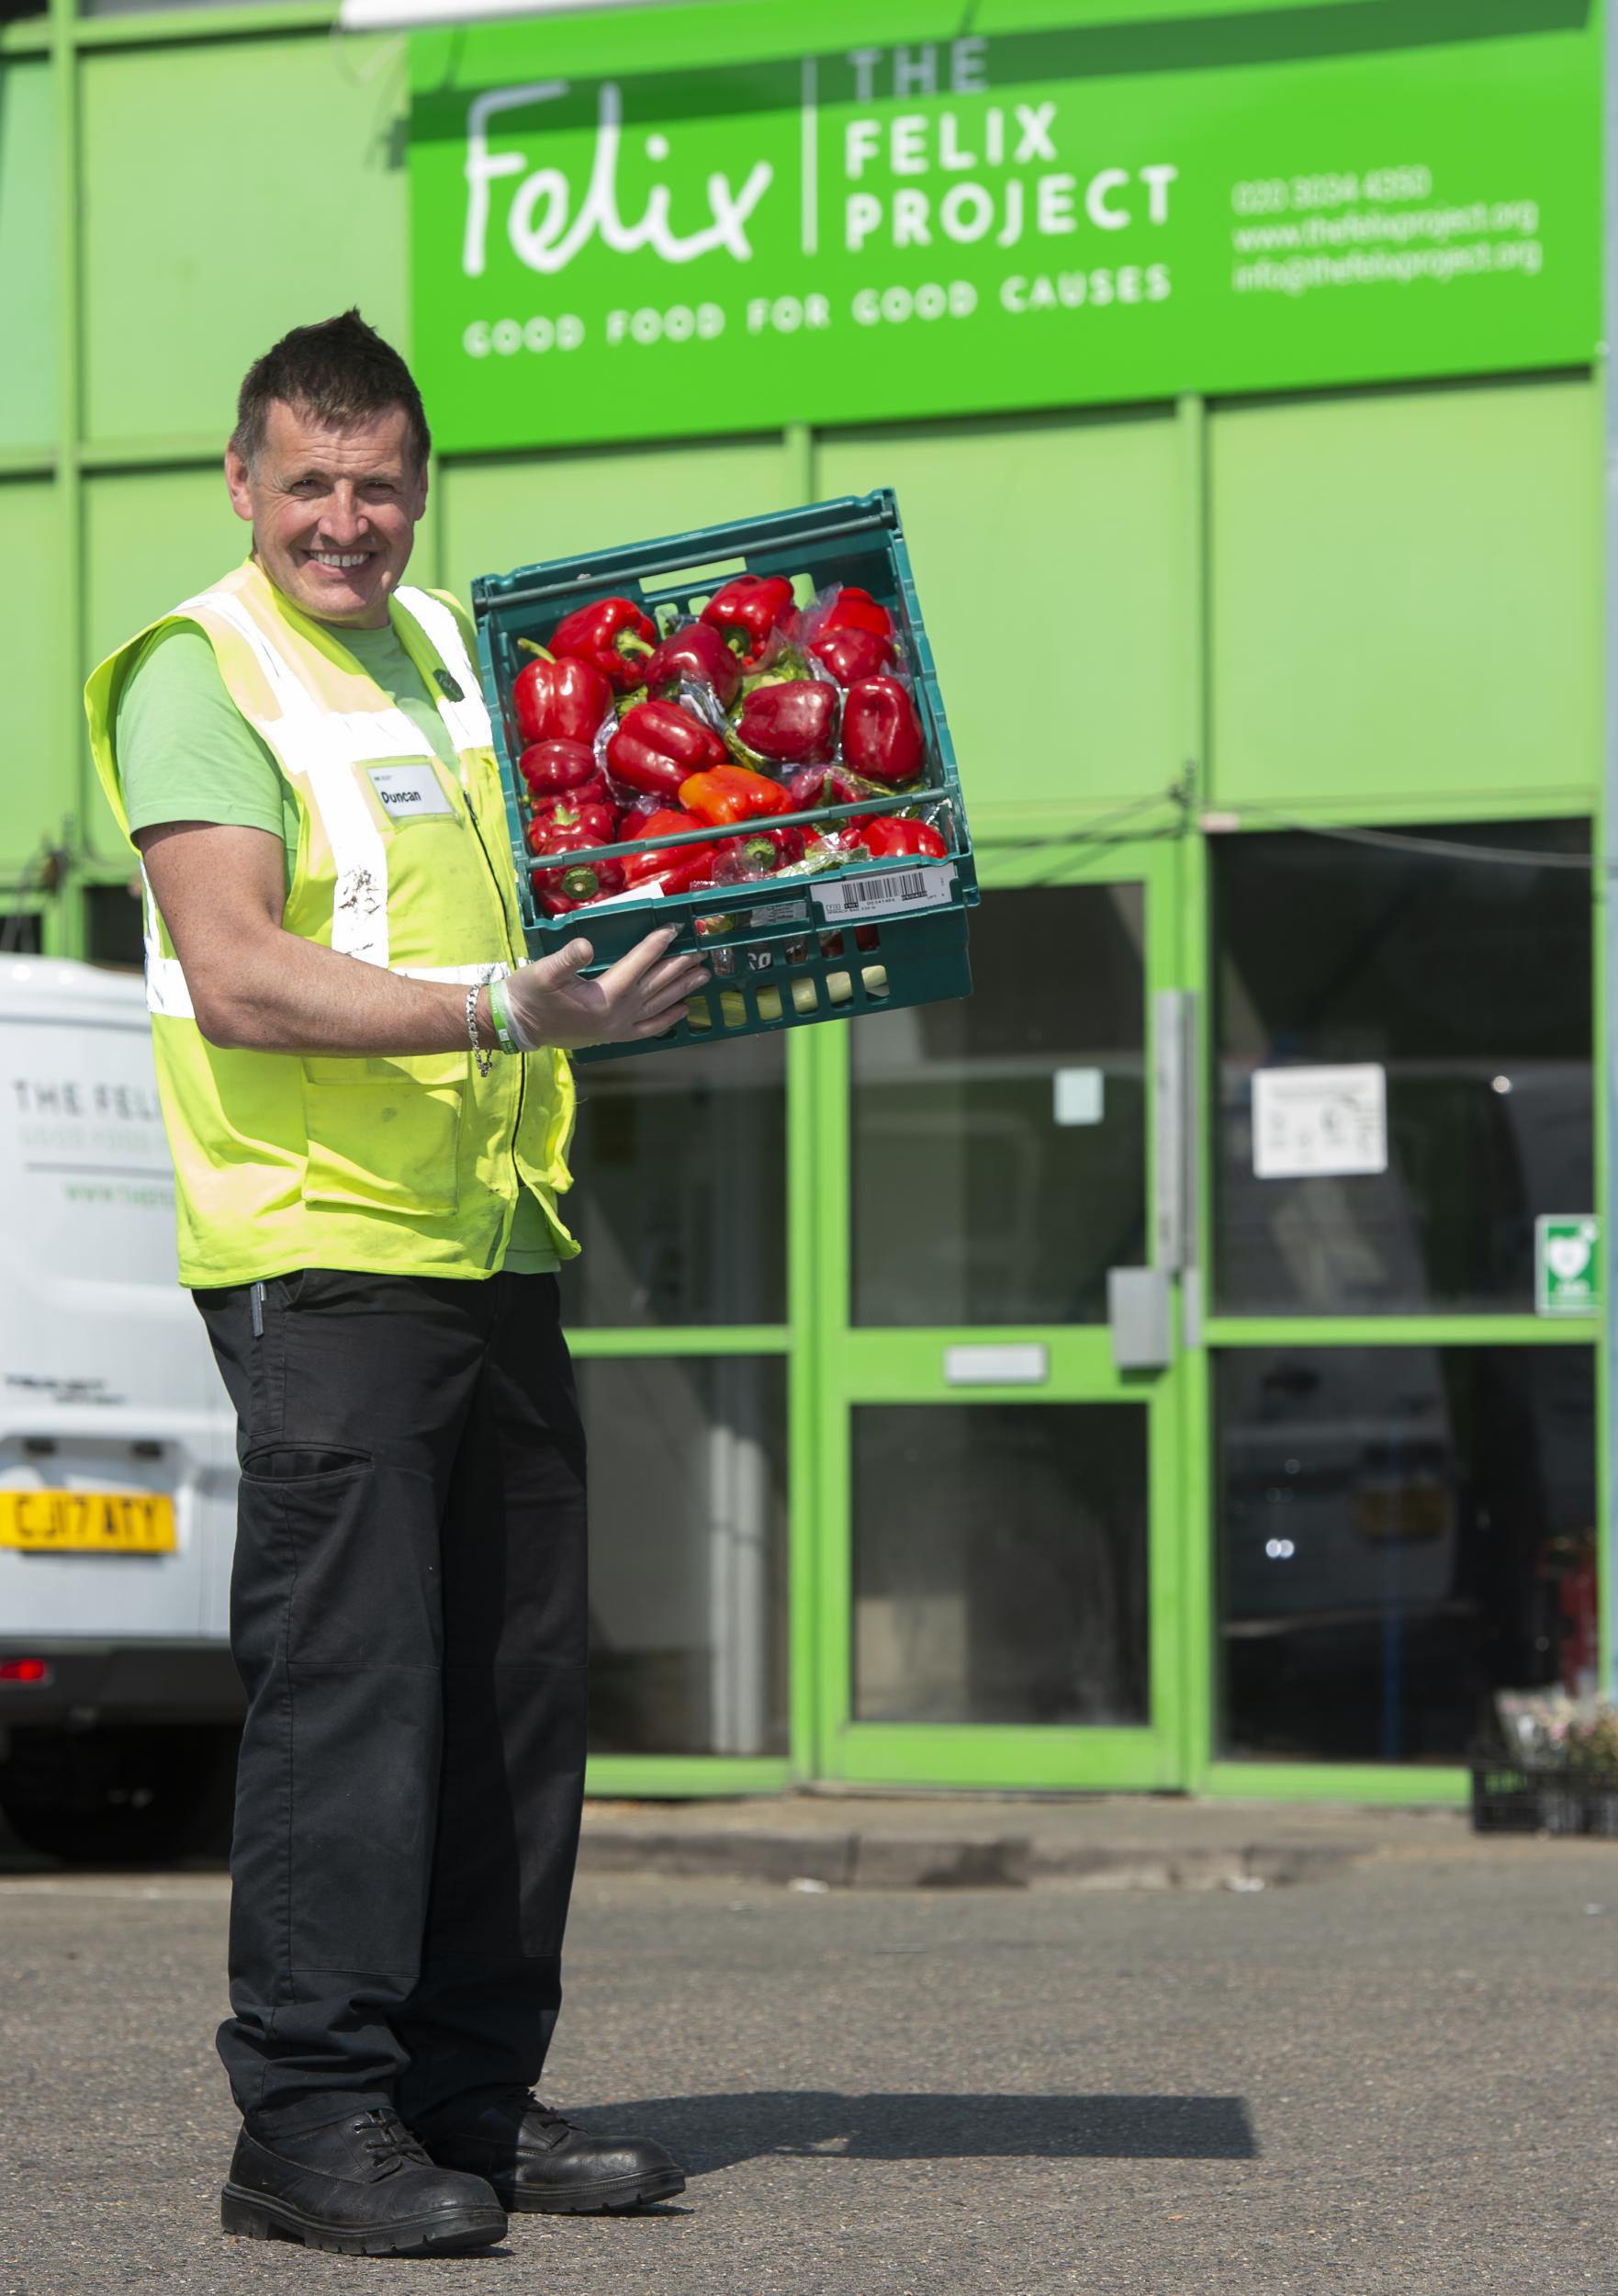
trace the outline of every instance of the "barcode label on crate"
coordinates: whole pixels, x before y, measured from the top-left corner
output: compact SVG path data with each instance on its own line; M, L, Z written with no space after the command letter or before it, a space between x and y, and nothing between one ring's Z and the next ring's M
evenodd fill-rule
M815 896L826 918L893 915L949 903L956 877L954 863L945 862L828 882L815 888Z

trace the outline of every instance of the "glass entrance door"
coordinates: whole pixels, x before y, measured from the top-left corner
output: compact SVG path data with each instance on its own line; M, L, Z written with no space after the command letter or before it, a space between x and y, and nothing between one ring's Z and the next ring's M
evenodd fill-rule
M1182 1090L1185 1003L1174 997L1174 844L1064 852L1060 883L990 883L972 924L973 996L826 1030L820 1130L837 1234L820 1254L819 1459L818 1745L823 1773L850 1779L1074 1787L1170 1784L1180 1777L1175 1480L1177 1298L1173 1266L1185 1256L1177 1179L1190 1125Z

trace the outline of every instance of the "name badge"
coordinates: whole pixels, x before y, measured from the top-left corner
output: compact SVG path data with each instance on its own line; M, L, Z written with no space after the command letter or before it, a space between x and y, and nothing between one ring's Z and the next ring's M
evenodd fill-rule
M374 767L366 769L378 798L391 822L406 823L433 816L453 816L454 809L432 768L424 763Z

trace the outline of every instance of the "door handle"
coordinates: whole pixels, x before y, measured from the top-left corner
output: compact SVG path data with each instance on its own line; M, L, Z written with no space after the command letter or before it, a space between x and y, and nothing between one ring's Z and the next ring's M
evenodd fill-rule
M1153 1157L1153 1265L1174 1274L1195 1265L1197 1257L1195 1181L1196 996L1193 992L1169 989L1155 992L1152 998L1153 1048L1151 1114Z
M1195 996L1192 992L1170 989L1153 993L1152 1085L1150 1099L1152 1170L1152 1265L1142 1267L1115 1267L1107 1272L1108 1317L1115 1364L1118 1369L1161 1369L1172 1360L1172 1287L1174 1275L1183 1275L1188 1289L1194 1288L1197 1259L1195 1175Z
M1115 1267L1107 1271L1107 1303L1110 1335L1115 1364L1119 1370L1162 1369L1169 1364L1172 1356L1171 1277L1165 1269L1152 1267Z

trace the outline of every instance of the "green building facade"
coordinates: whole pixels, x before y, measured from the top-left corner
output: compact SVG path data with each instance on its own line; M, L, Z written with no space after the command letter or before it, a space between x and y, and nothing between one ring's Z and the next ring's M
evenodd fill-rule
M417 575L452 586L545 557L887 485L897 491L960 757L983 881L972 1001L588 1071L568 1308L596 1447L594 1786L607 1792L759 1791L798 1781L1456 1799L1494 1689L1604 1678L1601 1330L1586 1297L1547 1299L1545 1222L1599 1220L1600 823L1603 737L1599 19L1588 6L1095 1L981 8L970 40L924 0L795 17L718 5L403 37L347 32L306 2L152 12L56 5L0 25L0 545L6 945L120 962L139 957L129 861L95 793L77 692L87 665L240 554L219 462L241 371L284 328L353 304L417 358L438 441Z

